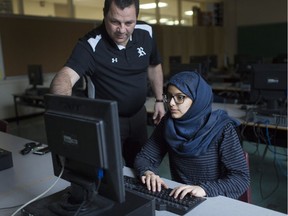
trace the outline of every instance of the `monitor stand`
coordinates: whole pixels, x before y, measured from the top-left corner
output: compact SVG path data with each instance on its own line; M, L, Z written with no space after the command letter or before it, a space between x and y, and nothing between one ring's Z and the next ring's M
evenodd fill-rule
M125 215L134 216L140 216L155 215L155 201L140 196L129 191L125 191L125 202L121 203L114 202L112 207L104 210L105 211L91 212L84 215L87 216L93 216L97 215L106 216ZM57 215L54 211L58 204L61 199L69 193L69 189L66 189L51 195L43 198L30 204L23 209L22 210L22 216L58 216L62 214L58 212ZM75 211L74 213L67 215L66 213L65 216L75 215Z

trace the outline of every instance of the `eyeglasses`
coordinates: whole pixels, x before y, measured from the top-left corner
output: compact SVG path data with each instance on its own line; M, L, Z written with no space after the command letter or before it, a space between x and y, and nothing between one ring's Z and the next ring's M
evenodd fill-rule
M170 103L171 99L173 98L175 103L178 104L182 104L187 96L186 96L182 94L170 95L172 94L164 94L163 97L163 101L166 103Z

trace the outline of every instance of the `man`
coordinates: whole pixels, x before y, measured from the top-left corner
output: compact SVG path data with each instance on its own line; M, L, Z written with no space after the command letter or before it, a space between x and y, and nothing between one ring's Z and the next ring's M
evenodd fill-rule
M104 20L101 25L87 34L79 40L66 64L56 75L51 84L51 93L65 95L71 95L73 86L81 76L89 76L95 87L95 98L114 100L118 102L121 136L121 140L123 148L123 156L127 166L132 167L135 157L147 139L147 117L144 105L146 100L147 86L147 76L149 79L156 98L155 109L153 117L155 124L158 124L165 112L162 98L163 88L163 76L160 56L157 50L153 36L151 26L137 20L139 12L139 0L105 0L104 5Z

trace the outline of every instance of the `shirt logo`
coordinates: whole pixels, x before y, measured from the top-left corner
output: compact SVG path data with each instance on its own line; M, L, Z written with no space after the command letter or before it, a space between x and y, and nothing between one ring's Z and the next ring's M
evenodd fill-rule
M144 47L139 47L141 48L137 48L139 56L137 57L140 57L146 55L146 53L143 48Z
M118 62L117 58L112 58L112 63L117 63Z

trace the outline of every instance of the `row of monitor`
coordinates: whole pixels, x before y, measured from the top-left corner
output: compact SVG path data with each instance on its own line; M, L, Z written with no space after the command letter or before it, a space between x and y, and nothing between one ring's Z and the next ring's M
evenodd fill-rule
M267 102L268 108L276 110L279 98L284 99L287 97L287 63L267 64L263 64L262 58L252 57L248 58L238 56L238 61L237 70L242 73L242 82L248 82L251 86L252 92L250 100L253 102L258 101L260 97ZM201 59L206 59L206 63L208 56L203 56L198 58L194 57L190 57L196 61L194 63L192 60L190 64L179 64L179 57L180 56L171 58L170 71L170 76L182 71L196 71L204 76L208 75L206 73L207 66L203 67L203 63L195 63ZM28 70L29 84L33 86L34 90L39 85L43 85L42 65L28 65ZM214 55L213 61L217 62L217 59Z
M264 58L260 56L248 55L242 55L238 54L234 56L234 66L235 72L239 74L243 77L245 77L246 73L249 73L253 64L263 64L264 62ZM217 55L193 55L195 56L190 56L189 60L189 64L201 64L201 69L202 74L206 74L210 72L211 70L219 68L218 67L218 59ZM172 66L172 74L173 72L173 68L175 71L175 65L183 64L182 61L182 57L180 56L171 56L169 57L169 61L170 69ZM287 64L287 54L283 53L276 56L272 59L271 63L278 64Z
M243 83L250 85L251 91L250 98L247 100L251 103L259 105L263 104L266 105L267 112L279 113L283 113L286 108L285 107L287 103L287 63L265 64L261 62L249 64L252 62L249 62L246 66L239 64L239 73L242 73L240 80ZM192 63L188 64L170 64L170 74L168 79L175 74L184 71L196 71L202 75L205 79L207 74L202 69L201 63Z
M190 58L189 63L185 64L182 63L182 57L180 56L170 56L169 59L170 75L177 73L177 71L191 67L199 72L199 73L204 74L208 74L210 70L217 69L217 56L215 55L201 55L199 56L190 56Z

